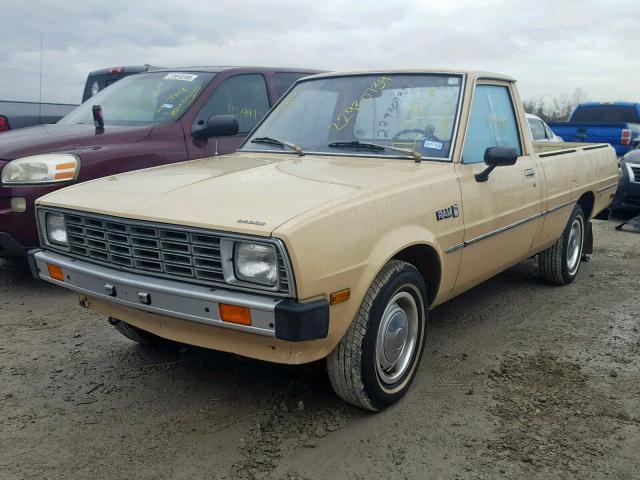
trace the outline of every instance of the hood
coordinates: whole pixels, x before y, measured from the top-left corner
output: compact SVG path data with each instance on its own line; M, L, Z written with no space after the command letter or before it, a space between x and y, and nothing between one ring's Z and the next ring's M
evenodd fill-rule
M83 148L91 148L98 147L108 144L124 144L138 142L147 137L152 130L154 126L106 126L103 134L96 134L94 125L78 124L51 124L47 125L39 125L5 132L0 135L0 160L11 160L30 155L55 152L71 152L80 153Z
M197 160L111 176L62 189L39 199L38 204L134 219L250 234L267 235L284 223L305 212L337 199L405 181L430 169L444 169L443 164L427 162L417 164L411 161L376 159L358 157L298 156L287 154L237 153L230 155Z

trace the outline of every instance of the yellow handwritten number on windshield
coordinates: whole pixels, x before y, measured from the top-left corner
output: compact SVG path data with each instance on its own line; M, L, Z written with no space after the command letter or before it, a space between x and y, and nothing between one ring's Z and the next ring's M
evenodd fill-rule
M361 95L360 99L354 101L344 109L344 113L339 114L335 121L330 124L328 128L333 128L338 131L340 131L348 125L354 117L360 106L360 100L372 98L386 88L387 82L391 80L391 78L383 76L374 81Z

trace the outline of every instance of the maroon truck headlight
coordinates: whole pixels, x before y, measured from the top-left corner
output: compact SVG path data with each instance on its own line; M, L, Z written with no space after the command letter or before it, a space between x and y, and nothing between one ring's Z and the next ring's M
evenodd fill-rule
M63 182L74 180L77 178L80 167L80 159L76 155L70 154L43 154L19 158L11 161L2 169L2 183L7 185L18 184L43 184Z

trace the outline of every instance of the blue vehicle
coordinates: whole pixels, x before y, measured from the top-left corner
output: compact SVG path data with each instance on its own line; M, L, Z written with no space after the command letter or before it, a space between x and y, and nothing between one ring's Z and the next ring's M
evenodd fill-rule
M614 102L610 103L598 102L590 102L578 104L571 114L567 122L548 122L549 127L558 135L568 142L609 143L614 147L619 158L634 148L634 140L640 137L640 103L628 102Z

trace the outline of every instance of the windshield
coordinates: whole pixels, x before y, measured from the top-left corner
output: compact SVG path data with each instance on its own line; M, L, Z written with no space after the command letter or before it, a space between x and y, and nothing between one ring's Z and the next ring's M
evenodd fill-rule
M198 95L206 86L215 74L199 72L168 72L167 71L132 75L122 79L105 89L101 91L61 119L58 123L63 124L93 124L92 105L101 105L105 125L141 125L165 123L179 119Z
M388 148L373 148L372 144L381 147L398 147L416 151L426 159L449 159L459 104L462 80L461 75L425 74L385 74L332 77L303 81L295 86L290 92L274 109L243 145L242 150L283 151L282 147L276 144L259 141L266 137L288 142L296 145L306 152L348 155L387 156L404 157Z

